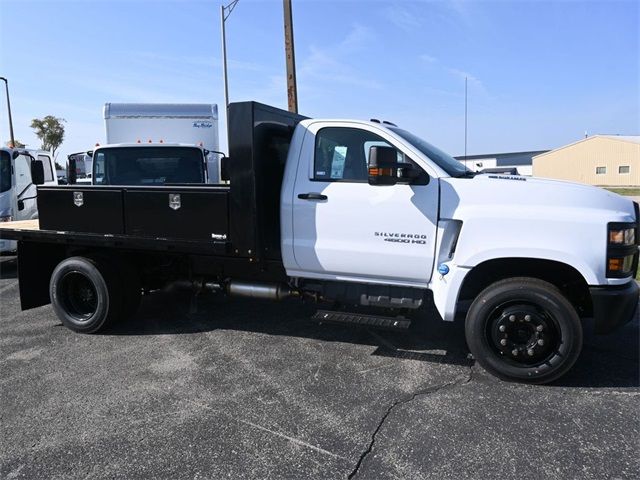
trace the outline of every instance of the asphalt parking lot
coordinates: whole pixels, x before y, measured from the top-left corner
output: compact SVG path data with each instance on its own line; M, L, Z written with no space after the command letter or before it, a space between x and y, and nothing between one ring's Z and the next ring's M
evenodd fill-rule
M61 326L50 306L20 313L15 263L4 261L0 266L0 478L360 478L364 479L473 478L638 478L640 471L639 319L609 337L593 336L588 327L585 349L575 368L553 386L532 386L503 383L488 375L468 358L459 325L427 322L424 333L410 335L314 324L308 321L308 306L210 298L200 300L198 313L190 313L189 303L158 294L147 296L136 319L100 335L77 335Z

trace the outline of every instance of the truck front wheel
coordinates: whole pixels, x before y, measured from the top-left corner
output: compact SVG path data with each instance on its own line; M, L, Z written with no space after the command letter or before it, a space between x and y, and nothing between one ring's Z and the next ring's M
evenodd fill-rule
M64 260L54 269L50 281L50 299L55 312L64 325L74 331L82 333L94 333L106 327L120 313L122 306L122 294L117 276L113 270L108 264L83 257L71 257Z
M466 318L465 330L467 345L479 364L491 373L506 380L543 384L550 382L564 375L573 365L579 356L582 346L582 327L576 311L560 290L550 283L533 278L519 277L504 280L494 283L481 292L471 305Z

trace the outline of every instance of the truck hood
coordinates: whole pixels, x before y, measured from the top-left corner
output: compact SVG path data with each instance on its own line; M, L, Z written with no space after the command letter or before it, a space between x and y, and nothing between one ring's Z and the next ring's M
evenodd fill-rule
M512 216L516 218L546 218L551 221L556 220L574 221L587 220L591 222L636 222L633 202L629 199L601 188L576 183L531 177L481 174L471 178L441 178L441 218L456 219L463 220L470 215L491 216L505 216L505 220Z
M636 222L634 205L631 200L600 188L559 181L526 177L499 175L479 175L473 178L444 178L440 180L440 228L446 230L452 225L462 225L453 259L456 266L471 268L486 261L502 258L526 258L552 261L569 265L582 275L588 285L622 284L629 278L611 279L606 277L607 231L609 222Z

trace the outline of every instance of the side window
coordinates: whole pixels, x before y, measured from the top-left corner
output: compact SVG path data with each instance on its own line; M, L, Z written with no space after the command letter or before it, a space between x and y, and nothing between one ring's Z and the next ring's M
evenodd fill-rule
M374 145L390 146L385 140L373 133L355 128L328 127L322 129L317 133L315 150L313 180L320 181L337 181L366 182L368 178L368 162L369 148Z
M100 152L94 154L95 174L94 184L107 184L105 172L105 162L104 153Z
M50 157L49 157L45 155L38 155L36 161L40 161L43 165L44 175L45 182L49 182L54 180L51 164Z
M21 154L15 161L15 171L16 189L18 194L22 193L32 182L31 177L30 158Z

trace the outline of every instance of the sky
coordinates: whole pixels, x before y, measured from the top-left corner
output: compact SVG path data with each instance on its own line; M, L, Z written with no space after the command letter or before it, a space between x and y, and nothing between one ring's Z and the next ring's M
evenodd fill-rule
M364 1L292 0L300 114L318 118L377 118L392 121L456 156L465 152L465 77L468 83L468 155L556 148L594 133L640 135L640 1ZM34 149L40 145L30 126L31 119L50 115L65 118L66 135L58 159L104 142L103 106L105 102L186 102L223 104L219 2L200 0L0 0L0 76L8 77L15 137ZM283 108L287 108L282 0L241 0L226 22L230 101L254 100ZM8 141L9 133L4 95L0 93L0 142ZM221 114L220 133L222 150L226 151L226 125Z

